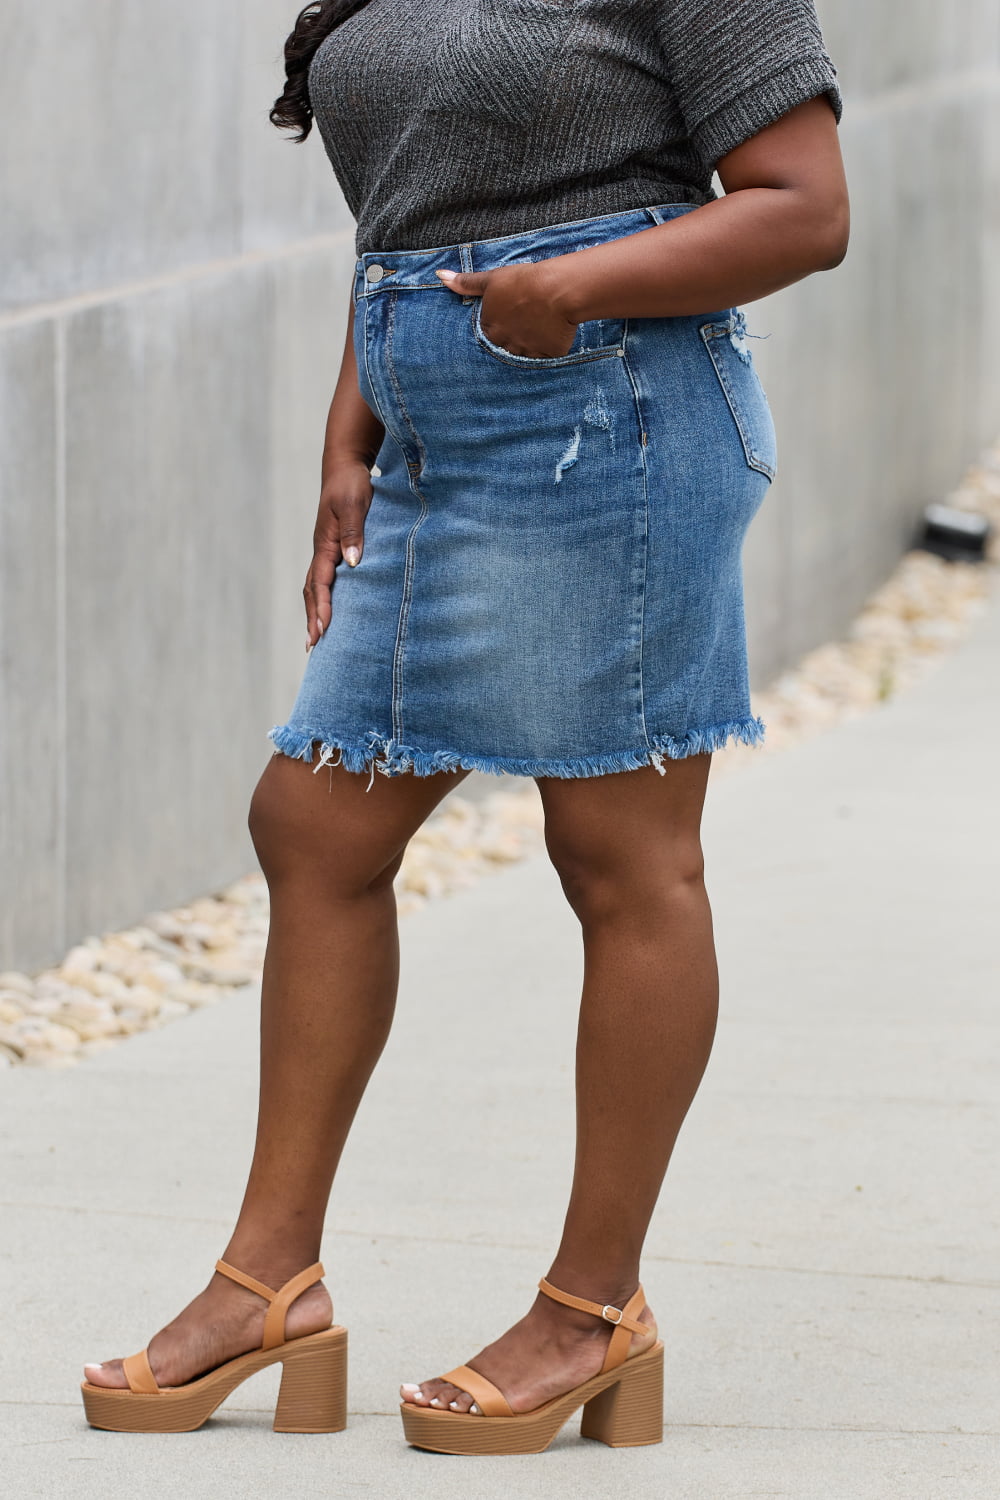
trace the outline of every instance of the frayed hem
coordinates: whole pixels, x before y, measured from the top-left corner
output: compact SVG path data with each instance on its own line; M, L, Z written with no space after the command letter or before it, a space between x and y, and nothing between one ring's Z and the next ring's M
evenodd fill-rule
M749 717L700 730L693 730L680 737L655 737L650 741L653 751L661 753L670 759L682 759L694 755L724 750L730 743L738 743L748 747L760 746L765 740L766 728L764 721L758 717Z
M267 734L279 753L312 764L314 743L319 742L320 750L315 772L325 765L338 766L352 773L370 773L369 789L377 772L387 776L410 773L420 777L462 770L499 775L565 779L586 778L653 767L665 775L664 760L678 760L723 749L732 742L755 747L763 742L766 727L760 718L746 718L677 736L659 736L651 739L648 748L559 760L475 756L448 750L420 751L372 731L359 743L326 738L325 731L278 724Z

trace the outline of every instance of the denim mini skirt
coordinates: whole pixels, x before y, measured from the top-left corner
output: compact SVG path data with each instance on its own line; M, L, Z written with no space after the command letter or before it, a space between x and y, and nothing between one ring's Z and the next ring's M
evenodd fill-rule
M288 722L269 731L277 752L358 772L429 774L461 768L542 777L583 777L625 771L761 739L764 727L750 709L741 566L743 538L775 472L772 417L749 351L742 312L731 308L694 317L592 320L580 323L570 352L559 358L521 357L491 342L480 322L481 298L461 298L435 277L434 270L481 271L572 252L634 233L693 210L691 205L661 205L569 222L527 232L435 249L366 253L357 264L353 291L355 346L361 394L385 428L360 565L336 569L330 626L312 650Z

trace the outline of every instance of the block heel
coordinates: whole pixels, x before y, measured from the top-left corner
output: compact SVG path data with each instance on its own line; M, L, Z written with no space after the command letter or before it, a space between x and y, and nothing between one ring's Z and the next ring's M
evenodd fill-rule
M639 1446L660 1443L663 1436L663 1346L643 1359L622 1367L620 1379L585 1403L581 1421L581 1436L599 1441L610 1447Z
M347 1425L347 1330L334 1328L328 1335L318 1335L324 1341L307 1350L291 1350L282 1360L282 1374L273 1427L275 1432L296 1433L330 1433L344 1430Z

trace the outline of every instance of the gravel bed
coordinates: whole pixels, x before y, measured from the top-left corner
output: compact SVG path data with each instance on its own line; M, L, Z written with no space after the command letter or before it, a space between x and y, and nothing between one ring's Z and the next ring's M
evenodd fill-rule
M261 970L268 927L268 894L262 875L253 872L220 892L168 912L155 912L127 930L86 938L57 965L34 975L13 971L0 972L0 1066L67 1067L137 1032L161 1026L240 989L253 992ZM737 746L716 755L712 774L737 768L751 755L772 754L878 706L905 689L961 639L985 608L1000 562L1000 444L970 472L946 503L989 516L994 527L986 564L948 563L924 551L910 551L857 617L844 640L817 648L754 700L754 709L767 723L768 737L762 750ZM473 800L454 794L411 842L397 881L399 909L404 914L543 847L541 805L534 782L528 780Z

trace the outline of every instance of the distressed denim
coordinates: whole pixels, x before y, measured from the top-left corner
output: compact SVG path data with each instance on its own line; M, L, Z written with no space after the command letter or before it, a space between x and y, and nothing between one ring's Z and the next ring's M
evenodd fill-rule
M368 252L357 263L354 285L355 343L361 395L385 427L360 566L336 569L331 625L312 651L289 720L269 731L277 751L354 771L428 774L460 768L534 776L577 777L624 771L762 738L764 725L750 713L741 560L743 538L775 472L775 439L769 408L750 355L742 312L731 308L694 317L591 320L579 325L571 350L560 358L525 358L492 343L480 323L481 299L457 296L435 277L434 270L479 271L560 255L624 236L691 211L691 205L664 205L591 218L482 241L427 250Z

